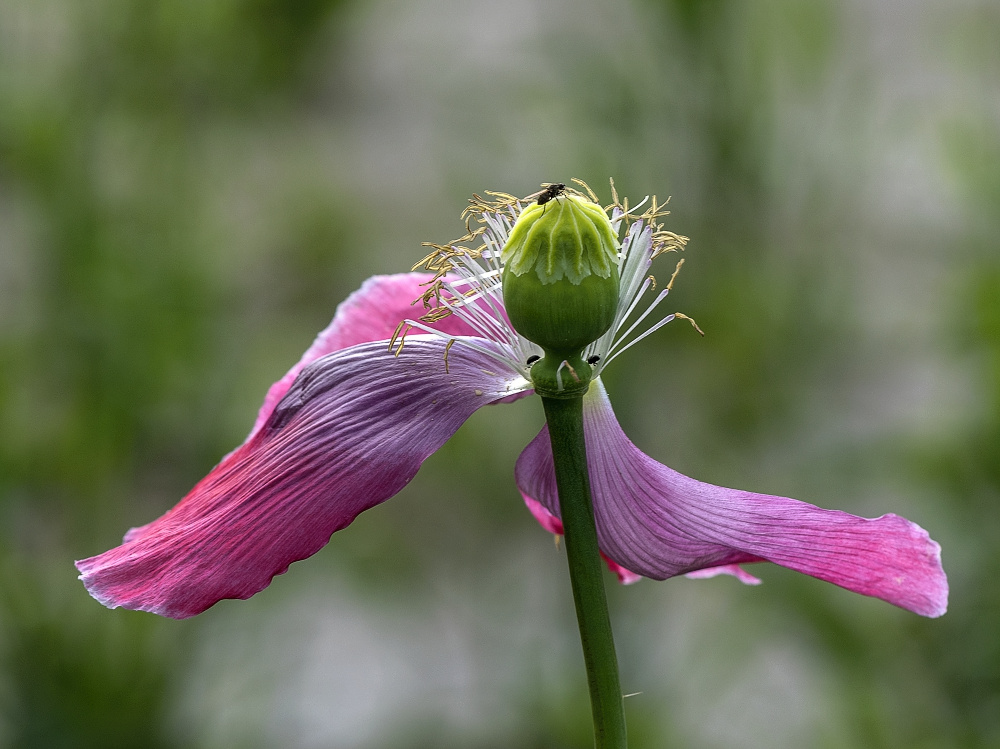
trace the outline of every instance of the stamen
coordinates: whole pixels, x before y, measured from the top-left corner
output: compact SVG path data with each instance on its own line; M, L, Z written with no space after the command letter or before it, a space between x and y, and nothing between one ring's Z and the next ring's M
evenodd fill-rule
M640 288L633 298L631 303L624 313L616 317L615 334L619 330L624 323L630 316L640 301L645 291L653 285L651 277L644 280ZM639 318L639 323L645 316L649 310L647 309L643 316ZM626 333L619 337L623 337L631 331L631 327Z
M579 383L580 379L574 368L569 363L567 360L563 360L556 371L556 376L557 390L559 391L563 390L563 383L561 373L563 367L567 368L575 382Z
M635 223L630 229L623 244L624 260L621 270L621 279L622 285L620 307L624 308L628 305L637 293L643 276L651 263L651 234L648 228L643 229L641 223Z
M487 356L503 364L510 366L514 363L511 356L501 346L501 352L477 342L481 339L467 337L455 338L451 335L435 329L421 323L415 320L407 319L405 322L412 327L419 329L428 334L441 338L452 340ZM520 363L516 363L513 368L521 369Z
M576 178L571 178L571 182L578 184L583 187L591 201L599 204L599 199L587 183L580 179Z
M672 275L671 276L666 288L668 291L671 289L674 282L680 271L685 261L682 257L678 262Z
M640 316L633 323L626 331L619 336L616 344L612 346L612 350L624 340L653 310L668 294L670 290L666 289L658 294L654 300Z
M477 305L464 303L455 304L450 300L442 298L442 306L457 316L468 324L485 338L489 339L508 346L515 342L513 331L509 330L505 320L491 317L488 312ZM449 285L449 290L454 291Z
M603 366L606 366L621 354L642 340L672 321L676 315L671 314L659 321L627 344L609 355Z
M693 318L678 312L679 313L674 313L673 317L680 319L684 319L689 321L690 323L699 334L704 337L705 333L702 331Z
M417 320L405 320L397 329L389 345L398 355L407 334L413 327L449 340L445 350L446 370L448 352L454 343L461 343L520 370L524 375L538 358L538 347L517 334L507 319L503 301L501 252L517 219L526 206L551 188L543 183L543 190L523 199L500 191L473 195L462 212L466 234L447 244L424 243L431 251L415 266L434 273L420 299L425 313ZM648 291L656 292L656 278L647 274L653 258L666 252L683 250L689 239L664 229L659 219L669 214L666 202L649 195L633 206L618 193L613 180L609 180L613 202L606 209L616 230L624 233L618 258L621 296L612 327L598 340L588 345L583 354L598 373L619 355L675 318L688 319L699 333L703 333L693 320L679 313L665 317L642 329L674 284L684 260L678 262L665 288L655 295L637 318L626 326ZM455 314L477 334L472 338L451 336L429 326ZM598 197L585 181L575 178L564 191L598 203ZM557 384L561 389L563 365L576 381L579 377L567 360L556 371Z
M445 368L445 373L450 373L448 359L449 351L456 341L453 337L446 345L445 347L443 356Z
M403 347L406 335L411 328L408 320L404 320L399 323L389 341L388 350L392 351L397 340L400 342L395 352L395 356L398 357Z

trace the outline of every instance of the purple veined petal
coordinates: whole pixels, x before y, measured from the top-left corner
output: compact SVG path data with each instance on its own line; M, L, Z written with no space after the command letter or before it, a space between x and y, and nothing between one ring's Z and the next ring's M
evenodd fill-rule
M940 548L921 527L892 513L870 520L839 511L825 510L794 499L722 488L691 479L651 459L632 444L621 430L600 379L595 381L585 399L584 416L589 468L600 546L604 553L621 565L643 576L660 579L686 573L733 574L748 582L733 566L744 562L769 561L929 617L941 616L947 609L948 585L940 560ZM516 469L517 483L523 494L540 502L553 516L559 513L548 433L544 428L520 456Z
M414 303L425 291L433 275L425 273L404 273L389 275L372 276L338 306L332 321L318 336L296 365L269 389L248 440L266 422L274 408L284 396L301 370L323 356L357 344L390 339L400 323L407 318L418 318L426 312L420 305ZM472 336L477 335L468 324L455 316L449 316L431 325L437 330L458 336Z
M394 496L414 477L423 461L440 447L474 411L528 384L515 372L504 370L491 358L460 344L450 348L447 372L443 358L447 340L429 336L411 336L397 359L382 342L361 344L326 356L304 369L265 425L249 441L228 456L175 507L153 523L131 531L122 546L76 563L87 590L103 605L148 611L174 618L192 617L224 598L248 598L263 589L292 563L314 554L361 512Z

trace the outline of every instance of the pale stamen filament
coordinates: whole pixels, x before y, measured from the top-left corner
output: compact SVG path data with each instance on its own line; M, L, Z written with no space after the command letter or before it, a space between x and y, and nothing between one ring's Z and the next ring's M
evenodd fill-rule
M503 318L499 316L492 298L487 295L477 295L473 298L468 298L461 294L449 283L445 283L444 288L451 292L454 298L450 300L442 297L442 304L486 337L493 338L487 331L502 336L509 344L511 337L508 326L500 322ZM478 301L481 297L495 314L491 315L479 305L472 302Z
M608 356L607 360L602 360L602 364L606 365L637 343L661 328L673 320L678 316L676 312L662 319L624 346Z
M652 284L650 278L646 278L625 312L616 316L615 322L611 329L616 331L616 337L618 332L624 324L624 323L631 315L640 301L644 293ZM627 331L626 333L622 335L627 335Z
M515 361L505 347L501 346L503 353L497 352L496 350L478 343L476 338L465 337L457 338L450 334L432 328L416 320L408 319L403 322L411 328L416 328L432 335L466 346L487 356L498 362L509 366ZM525 372L526 370L523 364L519 364L515 367L518 371ZM403 342L401 339L399 347L401 351Z
M625 332L617 336L617 340L609 350L609 354L613 352L635 329L662 301L668 294L670 290L664 289L656 297L643 313L639 316ZM638 296L635 301L639 302Z
M560 364L556 371L556 376L557 390L559 391L563 390L563 382L561 374L563 367L567 369L574 380L578 383L580 382L579 377L574 368L569 363L567 360L563 360Z

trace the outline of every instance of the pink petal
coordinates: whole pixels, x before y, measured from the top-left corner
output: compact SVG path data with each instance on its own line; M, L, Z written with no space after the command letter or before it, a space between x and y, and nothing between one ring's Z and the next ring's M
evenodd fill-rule
M797 500L718 487L688 478L649 458L630 442L619 427L602 384L597 380L586 397L584 411L589 466L600 545L608 556L635 573L657 579L709 569L733 573L733 564L766 560L933 618L946 611L948 586L940 561L940 548L921 527L893 514L869 520L838 511L824 510ZM539 501L552 515L559 515L548 433L544 428L518 459L516 474L521 492Z
M731 564L712 567L710 567L687 573L684 576L691 579L706 579L715 577L721 575L729 575L735 577L741 582L747 585L759 585L762 581L745 570L737 564Z
M374 276L366 280L360 289L354 292L338 306L332 321L318 336L296 365L269 389L250 435L251 438L267 420L274 408L286 393L300 371L314 361L328 354L357 344L390 339L403 319L417 319L427 311L418 303L413 304L425 291L433 276L425 273L405 273L401 274ZM456 316L449 316L431 326L449 334L473 336L477 334L468 325Z
M121 606L177 618L192 617L224 598L248 598L264 588L293 562L314 554L361 512L395 495L413 478L423 461L443 444L476 409L509 395L519 374L505 369L491 358L458 343L450 349L447 372L442 358L447 341L429 336L410 337L398 359L391 355L384 342L360 344L323 358L304 369L265 425L250 440L227 457L174 508L156 521L130 532L122 546L76 563L85 586L98 601L112 608Z

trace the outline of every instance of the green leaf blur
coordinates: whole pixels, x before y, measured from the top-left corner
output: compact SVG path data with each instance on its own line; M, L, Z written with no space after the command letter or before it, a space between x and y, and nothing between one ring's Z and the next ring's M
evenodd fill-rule
M536 400L478 413L398 498L371 512L249 602L227 601L189 622L102 608L80 586L71 562L116 545L126 530L161 515L248 433L266 388L294 363L345 296L370 275L408 270L423 254L419 243L458 235L465 198L489 188L527 196L542 183L582 178L609 201L608 176L633 202L648 193L673 197L666 227L692 238L669 303L697 320L707 338L672 324L617 360L605 377L624 429L650 455L704 481L790 496L867 516L896 511L923 525L940 544L951 585L950 613L932 622L775 567L754 568L766 584L748 589L731 580L645 582L610 592L634 747L988 748L1000 745L1000 125L1000 15L995 4L676 1L533 4L430 2L10 0L0 5L0 748L350 747L388 749L589 746L589 714L563 556L525 511L512 481L514 459L543 422ZM662 283L674 269L669 258L657 270Z

